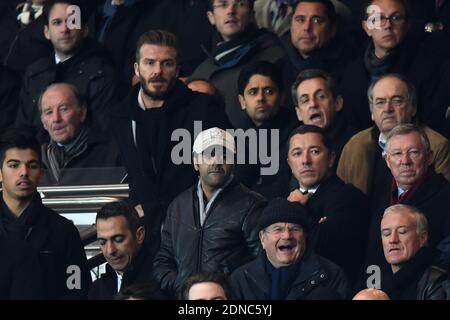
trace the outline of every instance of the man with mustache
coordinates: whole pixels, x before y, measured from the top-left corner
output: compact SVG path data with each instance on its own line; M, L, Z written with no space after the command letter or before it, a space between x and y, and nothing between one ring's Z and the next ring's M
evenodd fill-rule
M325 130L331 141L336 156L335 163L336 168L341 152L345 144L357 131L349 125L343 111L344 103L342 96L339 92L336 82L332 76L324 71L316 69L309 69L301 72L292 86L292 96L298 120L307 125L315 125Z
M86 298L91 279L84 250L78 230L70 221L43 205L37 187L42 175L41 152L40 146L33 133L25 128L9 129L2 135L0 141L0 179L2 183L2 191L0 197L0 236L19 241L24 241L31 247L33 254L37 256L40 267L42 271L43 299L82 299Z
M125 175L124 170L119 169L120 164L118 148L108 135L94 126L87 116L87 103L76 87L66 83L57 83L49 86L40 97L38 105L43 125L50 138L42 144L43 158L43 163L46 168L42 185L49 185L71 184L69 185L111 183L110 177L112 170L119 172L119 180ZM100 177L104 175L109 177L102 181ZM80 172L84 169L85 174L80 178ZM93 170L94 175L89 174L89 170Z
M347 68L341 82L344 98L346 102L346 112L353 126L360 130L368 128L372 125L365 93L371 82L389 73L396 73L404 75L413 83L417 90L417 115L418 119L430 125L436 117L443 117L444 113L440 114L429 112L440 80L439 71L443 62L447 60L448 54L443 50L438 48L432 43L415 39L411 33L411 26L416 22L411 15L408 0L373 0L367 1L364 20L360 23L370 40L363 55L353 61Z
M82 6L78 15L70 8L78 2L72 0L49 0L44 7L45 26L43 32L47 40L51 42L54 53L50 56L42 58L29 65L25 72L23 84L20 95L20 103L17 115L17 124L30 124L42 129L38 104L39 97L48 85L57 82L65 82L73 84L86 97L93 120L102 128L106 130L111 105L115 100L116 89L115 71L106 54L104 49L94 41L87 38L88 30L86 24L87 12ZM79 26L74 22L80 22Z
M309 125L302 125L292 132L289 139L289 149L287 159L291 172L290 179L284 184L291 188L287 191L289 195L288 200L300 203L308 209L312 227L309 233L309 245L319 254L334 262L344 270L349 280L353 281L356 273L364 262L364 252L369 220L367 198L363 193L350 184L346 184L336 176L333 169L334 165L335 155L329 139L322 128ZM353 230L350 233L344 230Z
M387 208L384 212L380 227L378 232L381 233L382 244L385 258L389 266L389 270L381 277L381 289L387 293L392 300L449 300L448 291L449 282L447 271L434 265L436 257L436 251L428 246L428 241L431 231L429 228L426 215L416 208L409 205L397 204Z
M284 51L278 37L264 29L260 29L253 23L254 13L253 8L254 0L205 0L210 4L207 13L209 21L215 28L217 32L213 35L211 51L208 56L193 72L192 78L201 78L210 80L225 97L226 112L234 127L238 127L240 121L245 118L245 114L241 109L238 99L238 87L237 82L239 73L243 67L254 61L264 61L275 62L284 56Z
M371 115L375 125L358 133L350 139L343 149L337 170L338 176L347 183L351 183L372 198L372 207L379 202L380 195L387 195L392 180L392 176L387 167L383 157L386 145L386 138L389 133L396 125L406 123L414 123L417 110L417 99L414 87L405 77L397 74L387 74L371 83L367 93ZM448 140L436 132L426 126L423 126L431 145L432 155L432 162L437 173L442 173L448 180L450 177L450 146Z
M178 194L192 185L197 179L191 163L179 163L172 158L172 150L179 142L179 138L172 138L172 134L178 129L186 130L192 140L181 140L191 146L194 135L194 121L200 121L203 129L217 126L223 128L230 127L228 119L223 109L218 103L216 98L210 95L191 91L177 78L180 69L177 39L172 33L160 30L150 30L143 34L138 41L134 66L135 75L139 78L139 84L135 85L124 100L116 106L111 119L110 128L119 147L122 159L129 175L130 195L130 202L134 205L141 207L140 215L144 216L147 235L147 239L152 238L151 244L157 249L161 226L168 205Z
M119 201L107 204L97 213L96 220L97 238L99 242L100 248L107 262L106 273L94 282L89 291L89 299L94 300L112 300L119 291L132 285L152 285L153 281L151 276L152 262L152 257L149 253L143 246L145 235L145 230L135 209L127 203ZM155 298L157 294L155 291Z
M441 241L450 235L450 220L447 209L450 192L450 183L440 174L436 174L433 164L433 152L426 132L418 126L411 124L400 124L391 130L386 139L386 152L384 157L388 167L394 179L388 186L390 191L386 196L381 197L374 210L368 244L366 265L376 264L386 266L379 262L383 260L381 246L379 227L383 212L388 206L396 204L404 204L418 208L428 220L428 245L435 249ZM450 250L444 247L444 251Z
M261 214L258 225L259 238L264 251L254 260L242 266L233 273L230 279L233 299L248 300L297 300L344 299L347 295L347 279L339 266L315 253L310 241L310 235L311 229L308 210L299 204L290 202L286 199L278 198L271 201Z
M201 132L194 141L193 152L194 166L199 175L198 183L183 192L174 199L167 210L167 216L162 229L161 246L154 263L154 275L163 290L174 297L178 294L184 282L188 277L200 272L221 272L228 275L241 265L252 260L259 252L257 223L262 209L266 202L262 196L249 190L233 178L232 174L235 154L235 147L234 138L230 133L215 127Z

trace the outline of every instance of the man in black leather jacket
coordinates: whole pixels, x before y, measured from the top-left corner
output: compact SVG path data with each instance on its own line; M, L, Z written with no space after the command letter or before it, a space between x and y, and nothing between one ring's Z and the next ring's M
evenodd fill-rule
M251 191L235 180L232 174L233 165L230 160L234 160L235 146L233 136L227 132L216 127L201 132L195 140L193 148L194 167L199 173L199 182L176 197L169 206L161 235L161 246L154 262L154 275L163 290L172 295L176 294L185 280L196 273L205 271L229 274L238 267L255 258L259 251L257 222L265 202L264 198L258 194ZM225 150L228 157L223 157Z
M381 234L385 259L391 265L392 273L382 274L381 283L382 290L388 294L391 299L404 300L444 300L449 299L445 291L445 287L448 286L448 277L447 272L433 264L436 258L435 250L427 246L428 238L428 225L427 218L419 210L414 207L401 204L397 204L386 209L381 224Z

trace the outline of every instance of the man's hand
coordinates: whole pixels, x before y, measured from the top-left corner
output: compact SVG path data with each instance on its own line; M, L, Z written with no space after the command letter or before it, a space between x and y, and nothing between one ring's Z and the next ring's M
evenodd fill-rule
M293 191L292 191L289 196L287 200L291 202L297 202L303 205L305 205L308 201L311 196L311 194L310 193L306 194L304 194L297 189Z

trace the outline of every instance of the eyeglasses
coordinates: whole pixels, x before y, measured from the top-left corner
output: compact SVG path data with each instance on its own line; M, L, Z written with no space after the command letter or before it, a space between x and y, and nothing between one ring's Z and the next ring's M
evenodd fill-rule
M266 232L271 234L277 236L281 235L287 229L289 233L296 234L298 234L302 232L303 230L300 226L294 225L289 226L287 223L284 225L277 225L272 227L266 228Z
M389 99L387 98L376 98L374 104L375 107L379 109L381 109L385 107L387 103L391 105L395 108L401 107L405 105L404 104L406 100L402 97L393 97Z
M410 159L415 160L419 158L422 154L423 153L421 150L417 149L410 149L405 151L399 150L395 150L392 152L387 152L387 153L394 161L398 161L403 158L403 157L406 153Z
M235 0L233 1L217 1L213 4L213 8L216 9L226 9L232 6L238 9L241 8L248 8L249 6L249 1L247 0Z
M400 14L395 14L391 16L387 16L380 14L378 15L374 15L372 19L373 19L372 22L376 27L376 25L379 21L379 26L385 26L388 20L392 23L390 24L399 25L400 25L404 23L406 19L406 18L404 15Z

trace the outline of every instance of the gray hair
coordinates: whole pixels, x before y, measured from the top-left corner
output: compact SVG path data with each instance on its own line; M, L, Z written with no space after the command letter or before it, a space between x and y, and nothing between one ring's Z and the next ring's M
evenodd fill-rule
M389 147L390 140L395 136L401 135L405 135L411 133L416 132L420 135L420 139L423 147L425 148L425 152L428 153L432 150L431 149L430 142L424 130L420 127L414 124L399 124L391 130L388 134L386 138L386 149L390 148Z
M411 81L404 76L400 74L395 73L391 73L382 76L378 79L374 80L370 85L367 91L367 95L369 103L370 110L372 113L373 109L373 90L376 84L382 80L388 78L395 78L401 81L406 85L407 89L407 93L406 93L409 104L410 109L414 109L413 110L417 108L417 96L415 88Z
M49 89L53 89L53 88L62 86L68 88L73 94L75 98L77 105L80 109L86 109L87 106L85 97L80 92L77 88L77 87L71 84L67 83L56 83L49 85L40 95L38 101L38 108L40 113L42 113L42 100L44 95Z
M325 80L328 87L334 99L336 99L340 94L335 79L328 73L322 70L318 69L308 69L299 73L295 81L291 87L291 93L293 101L295 106L298 106L297 93L298 86L304 81L311 79L320 78Z
M389 207L384 211L383 218L387 215L389 214L396 213L405 212L405 211L413 215L416 225L416 231L417 235L419 235L425 232L428 233L428 223L427 219L423 213L418 209L416 207L402 204L397 204Z

